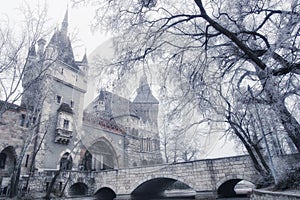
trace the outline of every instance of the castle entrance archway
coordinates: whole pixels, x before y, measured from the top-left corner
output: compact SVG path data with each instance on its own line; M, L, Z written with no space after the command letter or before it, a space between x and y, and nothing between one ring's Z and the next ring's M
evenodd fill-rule
M88 161L86 162L92 165L91 166L92 170L100 170L113 169L118 167L117 164L116 154L112 146L107 140L103 139L100 140L92 144L88 149L84 159Z

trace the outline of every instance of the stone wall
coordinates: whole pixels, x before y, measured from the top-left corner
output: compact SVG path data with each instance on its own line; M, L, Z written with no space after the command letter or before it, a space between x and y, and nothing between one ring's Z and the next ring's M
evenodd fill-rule
M299 195L295 194L292 194L284 192L275 192L260 190L253 190L253 192L250 199L253 200L272 200L276 199L285 200L299 200L300 198L300 193Z
M27 115L26 111L22 108L15 106L15 107L7 110L3 115L0 121L0 153L6 148L10 147L13 159L17 159L23 147L24 143L24 142L33 132L29 130L26 126L26 123L25 123L21 125L21 121L22 115ZM29 145L29 146L24 156L22 167L22 174L26 173L28 169L33 149L33 145ZM5 169L0 169L0 184L1 182L2 172L5 172ZM26 159L27 155L29 157ZM12 168L10 168L11 172ZM24 163L26 162L27 164Z

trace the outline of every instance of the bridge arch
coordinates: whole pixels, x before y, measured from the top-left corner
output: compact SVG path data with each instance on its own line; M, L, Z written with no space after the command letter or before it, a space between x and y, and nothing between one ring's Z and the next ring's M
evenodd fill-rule
M171 185L177 181L181 182L187 185L191 188L193 189L193 185L190 183L178 177L174 176L157 176L137 181L132 187L131 192L130 194L135 197L154 196L158 196L162 195L165 190Z
M227 176L222 178L217 181L216 188L218 188L224 183L227 181L235 179L245 180L253 183L256 184L256 179L252 177L245 175L229 175Z
M252 178L244 175L230 175L226 177L219 180L216 186L218 197L233 197L237 196L237 194L235 190L235 186L240 182L244 180L250 182L254 184L256 182Z
M69 196L83 196L88 194L88 188L87 184L86 184L82 182L79 182L72 184L70 187L68 192Z
M95 192L94 197L98 200L114 200L112 199L116 198L116 194L111 188L107 187L103 187L101 188Z

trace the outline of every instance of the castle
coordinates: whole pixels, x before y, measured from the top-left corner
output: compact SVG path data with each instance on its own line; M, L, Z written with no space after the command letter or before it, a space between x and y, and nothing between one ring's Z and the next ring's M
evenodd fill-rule
M34 44L29 51L22 84L24 90L20 106L3 102L1 105L7 107L7 111L2 116L0 127L0 179L1 193L7 192L11 173L13 168L23 156L21 167L21 176L25 176L35 171L52 170L99 170L125 168L163 163L160 148L157 118L159 101L152 95L150 87L145 77L141 78L136 97L131 101L103 89L94 100L84 109L84 96L87 90L87 76L89 65L86 54L80 61L75 61L71 44L68 34L68 12L66 12L61 28L54 33L48 44L43 38L38 41L37 50Z

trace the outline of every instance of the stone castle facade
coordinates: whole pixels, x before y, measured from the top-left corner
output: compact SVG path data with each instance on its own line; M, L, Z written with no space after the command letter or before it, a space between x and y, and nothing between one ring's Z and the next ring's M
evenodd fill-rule
M55 32L48 43L43 39L38 40L37 49L35 45L30 49L22 83L24 90L20 106L3 102L0 106L7 106L7 111L3 114L0 124L0 184L2 193L7 192L11 171L20 160L21 164L21 173L24 177L28 174L36 171L51 170L99 170L125 168L157 164L162 163L159 140L157 117L159 103L152 93L146 78L141 78L135 99L131 101L110 92L102 90L93 102L84 108L84 97L87 90L87 75L89 66L86 54L80 61L75 61L72 47L68 34L68 13L66 12L61 28Z

